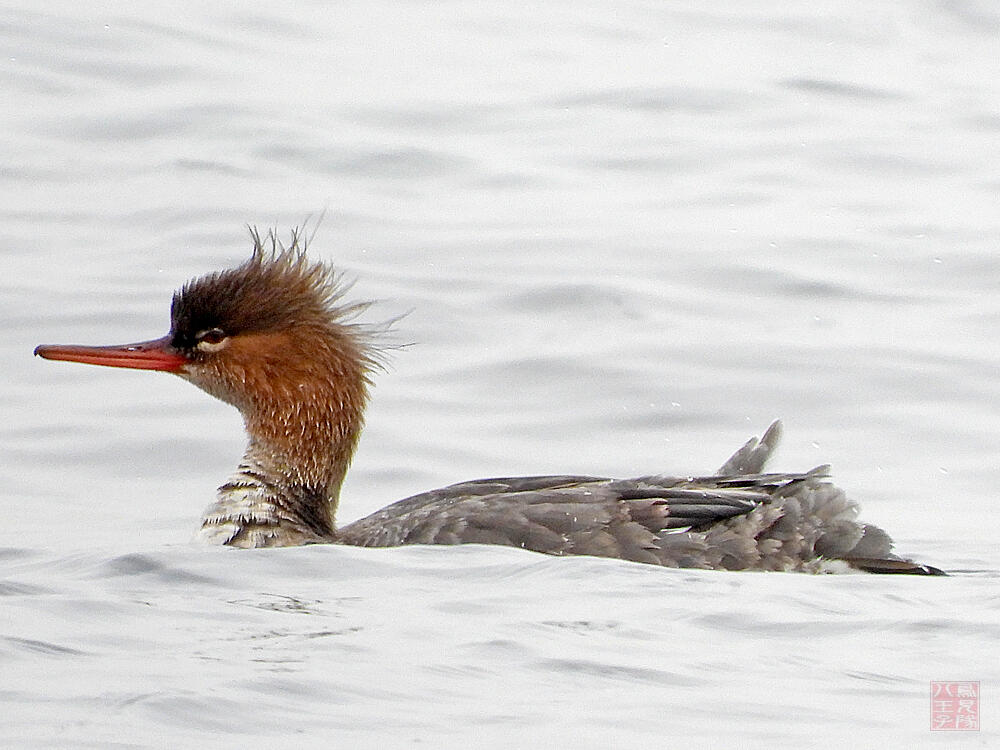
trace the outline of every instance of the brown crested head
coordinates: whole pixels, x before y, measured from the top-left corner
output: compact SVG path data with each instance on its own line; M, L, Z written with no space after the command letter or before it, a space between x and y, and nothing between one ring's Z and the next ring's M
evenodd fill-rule
M354 321L369 303L342 303L348 286L331 266L306 258L306 240L295 230L288 245L280 242L273 230L264 235L252 229L253 251L250 258L239 266L200 277L185 284L174 296L171 309L171 329L165 338L115 346L41 345L34 352L43 358L123 368L172 372L241 410L250 438L249 455L255 464L325 497L335 497L361 430L371 371L381 364L380 350L373 345L374 329Z
M328 399L350 390L365 389L370 371L378 364L378 352L372 345L369 329L353 321L368 303L341 303L348 286L332 267L306 257L306 242L298 232L293 232L289 244L282 244L271 230L265 236L252 229L253 253L242 265L193 279L176 292L172 300L170 344L189 360L180 374L208 392L240 408L249 417L248 410L256 405L279 409L281 401L315 398L322 392Z
M306 242L297 231L293 231L290 244L281 244L272 230L263 236L252 228L253 251L251 257L241 265L191 280L174 294L171 309L171 332L173 345L180 350L196 350L207 332L213 332L209 339L247 334L270 333L305 327L319 332L341 327L366 307L366 303L339 305L348 288L337 271L322 262L309 260L306 255Z

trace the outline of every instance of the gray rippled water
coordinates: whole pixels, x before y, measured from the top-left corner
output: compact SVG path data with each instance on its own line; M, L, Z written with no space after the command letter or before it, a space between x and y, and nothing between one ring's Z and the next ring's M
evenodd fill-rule
M599 747L679 742L691 747L996 744L997 594L998 301L1000 16L991 3L648 4L288 3L270 8L185 2L93 7L56 1L2 10L0 184L3 530L0 534L0 745L22 748L265 746ZM239 415L173 377L45 363L29 356L38 342L118 343L163 335L171 291L190 277L240 261L249 250L245 224L289 228L324 212L311 251L345 269L374 322L399 316L388 370L381 374L339 515L347 522L413 492L477 476L574 472L621 475L709 472L748 437L782 416L787 435L773 467L792 471L831 461L836 479L909 554L955 572L935 580L673 571L597 559L551 559L504 548L222 550L189 544L199 516L243 448ZM980 681L983 725L977 734L930 732L930 681Z

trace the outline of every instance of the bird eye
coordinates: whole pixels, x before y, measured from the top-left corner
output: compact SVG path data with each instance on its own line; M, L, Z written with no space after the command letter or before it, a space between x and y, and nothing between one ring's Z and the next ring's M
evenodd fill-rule
M219 328L214 328L198 332L195 337L197 341L197 348L202 351L212 352L221 349L226 343L228 338L225 332Z

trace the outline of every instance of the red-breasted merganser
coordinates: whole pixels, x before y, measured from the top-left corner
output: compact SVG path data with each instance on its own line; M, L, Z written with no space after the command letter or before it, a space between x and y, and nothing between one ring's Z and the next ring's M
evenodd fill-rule
M121 346L40 345L34 353L47 359L174 373L239 409L250 441L243 459L203 517L200 535L208 541L240 547L292 546L319 542L378 547L412 544L482 543L512 546L555 555L577 554L617 558L672 567L736 570L942 574L939 569L905 560L892 553L892 541L882 529L856 521L858 506L828 481L826 465L804 473L761 473L778 440L781 426L776 421L759 440L751 439L713 475L698 477L649 476L625 480L573 475L483 479L456 484L404 499L340 529L334 523L341 485L359 439L373 369L378 365L378 351L368 329L352 321L363 305L343 303L345 288L333 267L307 259L305 243L297 232L286 247L270 231L265 237L252 230L253 254L243 265L188 281L172 298L170 333L160 339Z

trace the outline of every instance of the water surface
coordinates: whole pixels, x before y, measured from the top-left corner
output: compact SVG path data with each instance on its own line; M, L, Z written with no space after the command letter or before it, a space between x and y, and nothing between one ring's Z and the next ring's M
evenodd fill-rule
M1000 437L997 266L1000 110L997 10L987 3L813 4L549 4L511 8L482 3L289 3L268 10L178 2L143 8L52 3L9 7L0 18L4 107L0 178L4 471L0 639L6 743L19 747L259 746L292 740L303 745L480 747L553 744L595 747L679 739L691 746L800 747L821 736L838 745L905 740L910 747L935 746L950 737L927 731L930 680L980 679L987 699L997 684L996 446ZM575 472L615 475L706 472L779 415L788 429L774 468L796 470L831 461L837 480L908 553L959 574L936 580L668 571L605 560L561 560L493 548L369 550L315 548L241 553L189 545L199 514L242 451L239 415L174 377L44 362L29 355L38 342L119 343L163 335L171 292L189 277L241 261L250 250L245 224L287 229L325 211L311 252L344 268L377 322L403 313L388 371L381 374L339 515L346 522L413 492L477 476ZM985 746L997 727L985 708L982 732L962 740Z

